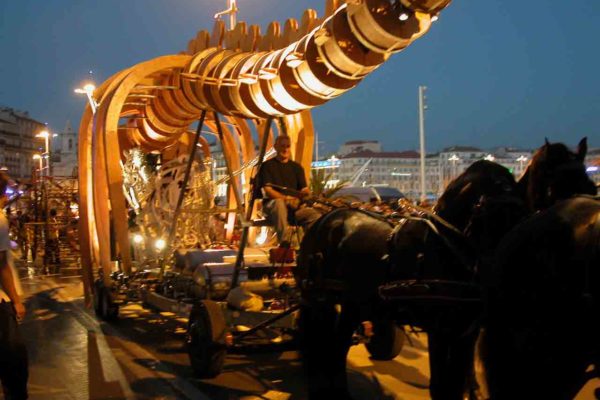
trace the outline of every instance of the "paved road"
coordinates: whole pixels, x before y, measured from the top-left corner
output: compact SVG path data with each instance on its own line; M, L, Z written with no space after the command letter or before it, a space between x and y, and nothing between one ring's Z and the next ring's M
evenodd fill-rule
M29 387L32 400L45 399L59 400L112 399L213 399L220 400L243 399L262 399L281 400L306 398L300 362L296 353L292 351L263 354L241 354L229 355L223 373L215 379L199 380L193 377L183 345L185 321L170 313L158 313L143 309L140 305L132 304L122 308L119 320L110 324L98 322L83 306L81 284L77 278L46 277L29 277L22 280L24 288L29 295L27 302L29 313L22 325L22 331L28 344L31 366ZM428 398L428 360L426 350L426 337L422 334L418 336L411 335L412 341L395 360L388 362L372 362L363 346L353 346L349 359L349 375L351 390L357 399L391 399L414 400ZM578 396L578 400L592 399L592 387L600 387L600 382L594 381Z

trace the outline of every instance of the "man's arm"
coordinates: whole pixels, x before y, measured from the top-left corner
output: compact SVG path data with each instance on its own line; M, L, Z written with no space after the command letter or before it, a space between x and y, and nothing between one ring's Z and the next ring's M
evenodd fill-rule
M303 198L304 197L310 196L310 190L308 187L305 174L304 169L300 164L296 164L298 165L298 167L296 171L299 188L298 188Z
M263 186L264 191L267 197L271 199L286 199L291 196L287 196L281 193L274 189L270 186L266 185L267 186Z
M8 255L6 250L0 252L0 283L10 299L13 303L13 305L17 314L17 319L20 320L25 316L25 308L21 301L19 294L17 292L14 282L14 277L11 269L8 263Z

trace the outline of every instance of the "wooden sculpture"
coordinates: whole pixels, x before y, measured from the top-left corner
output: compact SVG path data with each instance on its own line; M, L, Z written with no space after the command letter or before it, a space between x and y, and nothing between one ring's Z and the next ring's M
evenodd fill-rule
M111 270L111 231L120 256L123 271L128 274L131 268L127 219L127 205L124 194L121 164L128 149L139 148L145 152L172 152L173 147L188 150L195 145L189 127L202 116L204 124L213 130L223 129L222 146L228 166L234 169L256 156L250 123L254 123L260 136L273 117L278 119L279 132L289 135L295 148L295 158L309 174L312 154L313 130L310 109L338 96L354 87L395 53L402 50L428 30L440 11L449 4L447 0L326 0L326 16L320 20L314 10L306 10L300 22L290 18L283 26L273 21L262 35L259 27L239 22L232 30L226 30L224 22L217 20L211 33L200 31L181 54L158 57L116 73L95 90L93 96L99 105L95 111L88 105L81 120L79 148L80 212L80 233L85 292L89 296L94 269L101 267L106 280ZM230 208L242 206L231 195ZM224 117L224 122L218 121L217 112Z

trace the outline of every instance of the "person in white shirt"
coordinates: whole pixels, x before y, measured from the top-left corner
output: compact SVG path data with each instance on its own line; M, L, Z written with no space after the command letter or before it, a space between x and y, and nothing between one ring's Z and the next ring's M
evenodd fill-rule
M28 398L27 388L28 374L28 364L27 351L18 329L18 322L24 318L26 311L19 294L15 282L16 276L11 265L10 254L9 226L4 211L8 198L5 193L10 179L5 173L0 171L0 380L2 384L5 400L23 400Z

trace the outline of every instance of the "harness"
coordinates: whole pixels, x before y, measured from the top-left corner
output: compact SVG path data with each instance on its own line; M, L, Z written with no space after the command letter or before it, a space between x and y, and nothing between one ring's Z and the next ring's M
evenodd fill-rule
M399 280L383 285L379 289L379 295L385 301L408 301L425 305L431 305L435 304L448 305L458 303L478 303L482 300L480 286L473 281L469 282L444 279L427 279L423 277L424 271L426 254L422 254L417 260L417 278ZM469 256L460 248L445 234L439 229L436 223L441 225L460 238L467 240L465 233L433 212L419 207L414 207L418 214L407 214L397 223L388 240L388 254L395 254L395 237L402 231L409 221L415 221L425 224L428 228L422 241L426 242L428 233L435 234L456 258L464 269L475 276L475 267L469 260ZM389 256L391 268L398 267L397 260L393 256Z

